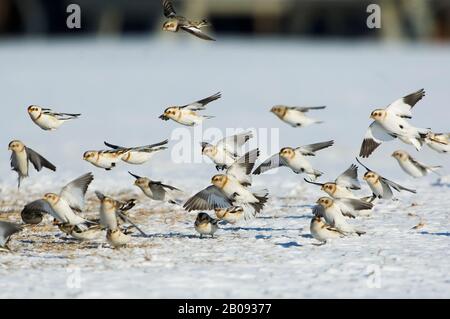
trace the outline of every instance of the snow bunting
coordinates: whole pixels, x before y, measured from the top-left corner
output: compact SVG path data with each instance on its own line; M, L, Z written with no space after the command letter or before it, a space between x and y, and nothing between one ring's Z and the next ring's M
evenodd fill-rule
M311 221L310 226L310 231L312 236L317 240L325 244L328 240L333 239L341 238L345 236L345 233L344 233L340 231L336 228L334 228L326 223L320 216L314 216Z
M50 109L46 108L42 108L36 105L32 105L28 107L28 112L33 122L37 125L44 130L48 130L52 131L57 129L63 124L68 121L79 118L82 115L80 114L60 113L54 112Z
M66 224L58 224L59 229L63 232L72 237L81 241L91 241L97 239L101 236L102 232L101 226L97 224L87 226L89 227L87 228L81 228L77 226L74 226Z
M428 132L426 137L425 140L426 144L432 149L440 153L450 153L450 133L436 133Z
M356 160L368 171L364 175L363 179L366 181L373 193L371 201L377 198L382 199L393 199L393 193L392 188L399 192L403 190L413 193L416 193L416 191L411 189L406 188L383 177L377 173L371 170L357 159Z
M114 230L108 229L107 231L107 235L106 237L109 244L114 248L120 248L124 247L131 241L131 237L125 234L118 228Z
M56 167L46 159L42 156L30 148L24 145L20 140L14 140L9 143L8 150L12 151L11 160L11 166L12 170L18 172L18 187L20 188L22 180L29 176L29 162L31 162L37 171L41 171L43 167L56 172Z
M222 139L215 145L210 144L202 141L202 154L206 156L212 160L216 165L216 170L225 169L231 166L238 158L240 149L247 141L253 137L252 132L246 132L226 137Z
M21 231L22 227L19 225L3 221L0 221L0 251L5 251L9 252L11 251L9 247L8 248L8 244L12 235Z
M219 229L218 224L219 220L218 219L214 219L211 217L206 213L202 212L203 213L199 213L196 219L195 224L195 230L200 234L200 238L202 238L204 234L205 235L211 235L211 237L214 237L214 233Z
M290 107L282 105L277 105L272 107L270 112L274 113L277 117L286 123L294 127L304 127L308 126L312 124L319 124L324 122L308 117L304 114L312 110L318 110L325 109L327 106L307 107Z
M216 216L218 220L224 221L231 224L235 224L240 221L243 220L249 220L254 218L254 216L253 212L240 206L231 206L233 207L225 208L216 208L215 211Z
M65 185L60 192L59 195L54 193L47 193L43 198L30 203L25 206L22 215L30 215L38 213L46 213L52 216L60 223L75 226L79 226L85 228L83 224L94 224L78 215L75 213L83 211L85 203L85 195L90 184L94 178L90 172Z
M205 110L207 105L211 102L221 98L221 93L219 92L211 96L193 103L183 106L176 106L168 107L164 112L159 118L166 121L170 119L180 124L187 126L194 126L202 123L206 119L214 118L211 116L198 115L196 111Z
M333 198L339 199L342 198L348 198L359 199L355 194L353 194L352 190L357 190L361 189L361 187L358 178L358 168L356 165L352 164L349 168L336 178L335 182L320 183L308 181L307 179L303 179L308 183L316 185L321 186L321 190L323 191Z
M205 20L199 21L191 21L186 18L182 16L177 15L170 0L163 0L163 4L164 12L165 17L170 19L163 24L163 31L178 32L180 29L193 35L199 38L204 40L215 41L215 39L205 34L205 33L200 29L211 25Z
M344 233L349 234L356 233L357 235L361 235L365 233L364 231L356 230L353 226L349 224L345 218L345 216L349 217L352 216L348 214L339 203L340 200L334 200L328 197L322 197L316 201L317 205L313 209L313 215L323 217L327 223L331 226ZM367 206L361 204L365 202L349 199L344 199L347 201L346 206L354 205L351 207L355 210L360 210L367 209ZM351 204L350 201L354 201Z
M105 142L103 143L107 146L117 151L124 151L123 155L121 156L121 160L125 162L130 164L139 165L143 164L147 162L152 158L154 154L168 148L165 146L168 142L168 139L159 143L144 146L134 147L129 148L115 145Z
M425 176L432 172L437 173L435 174L440 175L436 172L443 166L429 166L419 162L415 159L409 154L405 151L401 150L396 150L398 151L393 152L391 156L395 158L398 162L401 168L408 174L413 177L417 178Z
M425 96L425 91L422 89L397 100L384 109L376 109L371 113L370 118L374 120L367 131L361 146L360 156L364 158L369 157L376 148L384 141L389 141L398 138L405 143L413 145L419 151L422 146L429 129L423 129L412 126L407 120L413 117L411 111L415 104Z
M108 171L116 167L118 162L122 161L122 158L126 152L123 150L104 150L100 151L88 151L84 153L83 158L86 161L99 168L104 169Z
M148 178L139 176L130 172L128 173L136 179L134 185L140 188L145 195L150 198L154 200L159 201L168 202L172 204L178 204L176 197L177 195L182 193L182 191L172 186L164 184L158 181L153 181Z
M272 156L261 164L252 174L257 175L263 173L274 168L285 166L290 168L297 174L304 173L314 180L323 174L323 173L313 168L311 164L306 157L309 156L315 156L315 152L329 147L333 145L335 141L327 141L325 142L312 144L296 148L286 147L281 149L280 152Z

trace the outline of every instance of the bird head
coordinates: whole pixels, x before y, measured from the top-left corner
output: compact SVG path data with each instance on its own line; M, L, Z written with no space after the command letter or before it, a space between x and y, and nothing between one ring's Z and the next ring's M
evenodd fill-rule
M217 152L216 146L208 144L202 148L202 154L208 156L215 156Z
M53 205L57 203L59 200L59 196L56 194L52 193L48 193L44 195L44 200L46 200L49 204Z
M279 105L275 105L277 106L273 106L270 111L280 118L283 118L286 113L287 109L285 106Z
M210 218L210 216L206 213L202 212L197 215L197 220L196 220L198 223L202 223L209 222Z
M279 153L280 156L287 159L291 159L295 156L295 152L293 148L289 147L284 147L286 148L282 148Z
M163 115L159 118L165 119L164 118L176 119L175 118L179 115L180 111L177 107L169 107L164 111Z
M178 29L178 25L179 27L178 21L174 19L170 20L169 20L164 23L162 29L165 31L176 32Z
M213 176L211 180L211 183L215 186L221 189L225 186L228 180L227 176L222 174L218 174L214 176Z
M83 158L84 160L88 161L92 161L95 157L97 153L96 151L88 151L84 153Z
M27 110L28 110L28 112L31 116L36 117L40 115L42 111L42 108L36 105L30 105Z
M364 174L363 179L367 181L369 183L373 184L377 182L379 177L377 174L371 171L369 171Z
M326 197L322 197L318 199L316 203L320 205L321 206L326 209L332 206L334 202L331 198Z
M370 118L376 121L380 121L384 119L385 118L387 114L385 110L383 109L376 109L371 113Z
M148 178L144 177L140 177L135 180L134 185L142 189L148 187L151 181Z
M22 142L18 140L13 140L15 141L11 141L8 146L8 150L15 152L21 152L24 148L25 147L23 143Z
M325 183L321 188L321 190L327 193L327 194L332 195L336 192L337 187L335 183Z
M400 161L403 161L407 159L408 155L405 151L399 150L396 151L391 154L391 156Z

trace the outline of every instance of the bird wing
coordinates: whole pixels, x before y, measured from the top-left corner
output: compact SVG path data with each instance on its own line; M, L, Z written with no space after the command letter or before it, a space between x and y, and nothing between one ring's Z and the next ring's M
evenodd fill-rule
M154 148L162 146L167 144L168 142L167 138L166 140L163 141L158 143L142 146L132 147L126 148L128 147L118 146L107 142L103 142L106 146L115 150L134 151L146 151L153 150Z
M189 33L195 36L204 40L212 41L216 41L215 39L209 36L203 32L203 31L196 27L191 25L181 25L180 28Z
M369 210L373 208L373 204L368 202L357 199L347 198L342 198L338 200L334 200L337 201L340 205L339 206L345 211L347 210L344 208L350 208L351 211Z
M316 106L312 107L288 107L288 109L293 110L295 110L299 112L305 113L311 110L317 110L324 109L327 107L325 106Z
M415 159L409 155L408 154L408 158L413 166L414 166L418 169L424 174L425 174L429 171L427 171L427 167L426 165L419 162Z
M227 169L226 174L235 178L238 182L244 186L251 186L251 173L254 167L256 161L259 155L259 149L255 149L247 153L241 157Z
M316 216L320 217L324 217L325 213L324 208L320 205L315 205L312 210L313 215Z
M172 18L176 16L176 12L173 7L172 1L170 0L163 0L162 5L163 3L164 15L168 18Z
M349 168L336 178L335 182L336 184L350 189L357 190L361 189L361 187L360 183L358 179L358 166L352 164Z
M206 98L189 104L181 107L181 108L185 108L189 110L195 111L202 110L206 109L206 105L213 101L218 99L221 98L221 93L219 92L215 94Z
M37 171L39 171L44 167L49 169L53 171L56 171L56 167L46 159L42 156L30 148L26 147L26 150L28 159L33 165Z
M251 132L245 132L243 133L242 133L226 137L222 139L217 143L216 147L221 148L233 154L237 154L240 147L242 147L247 141L253 137L253 133Z
M311 144L299 147L296 150L300 152L302 155L307 156L315 156L315 152L329 147L333 145L334 143L333 139L332 141L328 141L319 143Z
M288 166L286 162L283 158L279 156L279 153L273 155L261 164L254 170L253 174L256 175L263 173L272 169L284 166Z
M55 217L56 213L48 202L42 199L38 199L40 200L37 200L27 204L22 211L22 214L29 216L37 214L48 214Z
M1 221L0 222L0 246L4 246L7 242L9 237L14 234L22 230L22 229L19 225L7 222Z
M83 175L64 186L59 196L64 199L69 205L73 209L77 211L81 211L84 209L85 199L85 195L90 184L94 178L91 172Z
M165 193L166 195L168 189L170 191L174 191L183 192L180 190L172 186L164 184L158 181L152 181L149 183L149 187L152 192L155 196L157 198L165 198Z
M387 179L388 178L380 177L383 186L383 190L385 188L384 185L387 185L393 188L397 191L399 192L402 190L404 190L412 193L416 193L416 190L410 189L402 186L394 182Z
M12 169L13 170L19 173L20 169L19 168L19 163L18 158L15 152L12 152L10 160L10 164Z
M384 141L388 141L396 139L386 131L381 125L374 121L369 127L365 135L360 151L360 156L364 158L369 157L378 146Z
M199 210L210 210L218 208L227 208L233 206L232 201L226 197L222 191L214 185L210 185L205 189L199 192L192 197L185 203L183 207L188 211Z
M416 104L419 101L425 96L425 91L426 90L422 89L418 91L413 93L412 93L397 100L388 106L385 110L397 116L407 118L411 118L412 114L411 110Z

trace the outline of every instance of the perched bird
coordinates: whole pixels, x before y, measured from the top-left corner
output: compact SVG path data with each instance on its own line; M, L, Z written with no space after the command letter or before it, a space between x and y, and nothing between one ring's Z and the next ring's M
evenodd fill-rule
M9 252L11 251L9 247L8 248L8 244L12 235L21 231L22 227L19 225L8 222L2 221L0 221L0 251L5 251Z
M450 133L436 133L428 132L426 137L425 140L426 144L432 149L440 153L450 153Z
M121 156L121 160L129 164L139 165L143 164L147 162L152 158L154 154L163 150L167 149L166 144L167 146L168 140L166 140L159 143L144 146L134 147L129 148L115 145L105 142L103 143L107 146L117 151L124 151L123 155Z
M118 228L114 230L108 229L106 239L107 237L107 242L114 248L120 248L124 247L131 241L131 237L125 234Z
M11 166L12 170L18 172L18 187L20 188L22 180L29 176L29 162L31 162L37 171L41 171L43 167L56 172L56 167L46 159L42 156L30 148L24 145L20 140L14 140L9 143L8 150L12 151L11 158Z
M110 197L106 196L100 192L96 190L96 197L100 200L101 204L100 209L100 224L102 227L112 231L119 230L119 222L125 222L131 224L135 228L145 237L148 235L139 228L127 215L126 217L126 212L132 209L136 204L136 200L134 199L128 200L124 202L116 200Z
M219 229L218 224L219 220L218 219L214 219L207 214L207 213L202 212L198 214L198 215L195 222L195 227L196 231L200 234L200 238L203 238L203 235L211 235L212 239L214 237L214 233Z
M304 173L314 180L323 174L323 173L313 168L311 164L306 157L309 156L315 156L315 152L329 147L333 145L335 141L328 141L324 142L301 146L297 148L286 147L281 149L277 154L273 155L259 166L252 174L257 175L263 173L274 168L285 166L291 168L293 172L297 174Z
M352 164L349 168L336 178L335 182L320 183L308 181L307 179L303 179L308 183L316 185L321 186L321 190L323 191L333 198L338 199L344 198L348 198L359 199L351 190L360 190L361 188L358 178L358 168L356 165Z
M411 189L406 188L383 177L377 173L371 170L357 159L356 160L368 171L364 175L363 179L367 182L373 193L371 201L375 200L376 198L383 199L393 199L393 193L392 188L399 192L403 190L413 193L416 193L416 191Z
M231 206L233 207L225 208L216 208L215 211L216 216L218 220L224 221L231 224L235 224L240 221L243 220L249 220L254 218L254 215L251 211L240 206Z
M215 41L215 39L205 34L200 28L210 26L209 22L205 20L197 21L191 21L186 18L182 16L177 15L170 0L163 0L163 4L164 12L165 17L170 19L163 24L163 31L178 32L180 29L193 35L199 38L204 40Z
M40 129L53 131L59 128L63 124L68 121L79 118L82 115L80 114L60 113L54 112L50 109L46 108L42 108L36 105L32 105L28 107L28 112L33 122L41 128Z
M308 126L312 124L319 124L324 122L308 117L304 114L312 110L318 110L325 109L327 106L307 107L290 107L282 105L277 105L272 107L270 112L274 113L277 117L286 123L294 127L304 127Z
M317 205L313 209L313 215L323 217L329 225L346 234L351 234L356 233L357 235L361 235L365 233L365 232L356 229L351 225L347 221L345 217L351 216L344 210L343 206L339 204L339 200L335 200L331 198L327 197L322 197L316 201ZM368 206L363 205L364 202L350 199L347 199L346 207L352 205L354 210L360 210L367 209Z
M154 200L159 201L168 202L172 204L179 204L176 198L177 194L183 193L182 191L172 186L164 184L158 181L153 181L148 178L139 176L130 172L128 173L136 179L134 185L140 188L145 195L150 198Z
M72 236L72 237L81 241L91 241L97 239L101 236L102 232L101 226L97 224L87 226L89 227L87 228L81 228L77 226L67 225L69 224L63 224L59 223L58 226L60 230L68 235Z
M401 168L408 174L413 177L417 178L422 177L428 175L431 171L439 175L436 171L443 167L441 166L429 166L419 162L415 159L409 154L405 151L401 150L396 150L398 151L393 152L391 156L395 158L398 162Z
M389 141L398 138L405 143L413 145L418 150L420 150L430 129L423 129L412 126L407 120L412 118L411 111L415 104L425 96L425 91L422 89L397 100L384 109L376 109L371 113L370 118L374 120L367 131L362 144L360 152L360 156L364 158L369 157L378 146L384 141Z
M187 126L194 126L202 123L206 119L214 118L211 116L200 115L195 111L205 110L207 105L211 102L221 98L221 93L219 92L207 98L189 104L184 106L172 106L167 108L164 112L159 118L166 121L170 119L180 124Z
M327 224L322 217L318 216L314 216L311 221L310 226L310 231L312 236L317 240L323 243L324 244L329 240L334 239L341 238L345 236L345 233L342 232L336 228L333 227Z
M94 223L77 215L76 212L80 212L83 211L85 203L85 195L90 184L94 178L92 173L87 173L64 186L59 194L48 193L41 199L31 202L25 206L22 212L22 216L31 216L45 213L50 215L56 219L61 224L73 226L78 226L85 229Z
M105 169L105 170L109 171L117 166L117 163L121 161L125 153L125 150L104 150L100 151L88 151L84 153L83 158L86 161L99 168Z
M226 137L222 139L215 145L210 144L206 142L201 142L202 148L202 154L206 156L212 160L216 165L217 170L229 168L233 163L234 164L239 157L239 153L240 149L247 141L253 137L253 132L245 132L242 133Z

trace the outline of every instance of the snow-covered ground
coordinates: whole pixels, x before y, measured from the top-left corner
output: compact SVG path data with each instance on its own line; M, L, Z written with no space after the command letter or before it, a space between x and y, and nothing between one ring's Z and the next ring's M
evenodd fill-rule
M432 186L436 177L414 180L408 178L389 155L395 149L403 147L425 163L445 165L442 174L446 175L450 158L425 149L419 153L397 142L382 145L366 163L387 177L418 190L418 195L400 194L399 201L382 203L376 206L371 217L359 218L353 222L368 233L364 236L347 238L318 247L309 234L311 207L322 192L302 182L302 177L285 170L255 178L255 188L267 187L272 195L266 210L254 221L236 226L224 225L215 239L198 239L193 227L195 214L170 205L155 204L144 198L134 186L127 170L172 184L191 194L207 186L215 168L210 163L198 162L198 144L204 132L221 135L228 128L256 129L256 141L266 157L281 147L335 139L336 145L319 153L312 161L324 174L322 181L333 179L353 162L367 126L369 111L424 86L428 93L415 109L414 124L448 132L449 111L446 104L450 97L447 78L450 73L450 48L437 46L313 43L268 40L255 42L226 40L212 44L195 41L166 41L159 39L137 39L126 41L9 41L0 43L1 131L0 144L4 146L0 160L0 218L19 222L23 205L49 191L56 191L66 182L90 170L96 177L90 189L87 216L95 217L99 207L92 190L99 190L121 198L138 197L139 203L131 214L151 237L134 236L130 249L112 250L102 239L95 243L81 244L66 238L49 224L27 229L13 239L11 245L15 253L0 255L0 297L161 297L227 298L368 297L450 297L450 237L449 233L450 193L449 181L440 186ZM104 140L117 144L138 145L156 142L171 137L171 150L156 156L151 163L138 167L123 164L111 172L102 171L81 160L82 153L89 149L101 149ZM8 141L19 138L56 164L58 172L32 173L19 193L16 188L15 174L9 170ZM157 119L164 108L172 104L184 104L221 90L224 98L213 103L205 113L217 116L202 128L177 130L178 125ZM277 103L327 105L328 109L314 113L326 123L304 129L294 129L280 122L267 110ZM45 132L33 125L26 112L28 104L48 106L60 111L84 113L81 119L65 125L58 132ZM185 163L171 164L180 158L172 151L180 134L189 139ZM423 227L411 229L422 221ZM369 195L366 187L360 195Z

